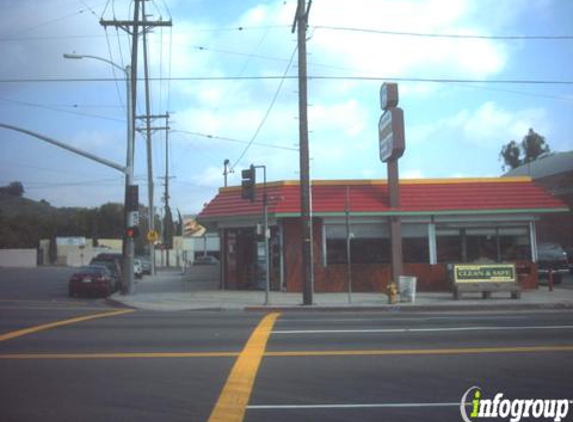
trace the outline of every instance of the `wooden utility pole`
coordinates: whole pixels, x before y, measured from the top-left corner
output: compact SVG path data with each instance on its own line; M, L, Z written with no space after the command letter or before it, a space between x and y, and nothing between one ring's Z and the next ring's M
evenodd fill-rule
M134 9L133 20L100 20L100 24L106 28L110 26L123 29L132 36L131 70L132 90L131 96L133 105L132 109L133 117L132 122L135 122L136 115L137 85L138 43L139 35L143 34L144 61L146 106L146 114L150 116L147 55L146 34L149 29L155 27L168 27L172 26L171 20L167 21L148 21L145 12L145 2L148 0L134 0ZM154 229L153 179L150 119L146 119L147 127L147 149L148 171L148 187L149 207L148 222L150 232ZM150 242L150 255L152 266L152 274L155 274L154 255L154 245ZM142 14L142 20L139 18Z
M312 305L314 287L312 281L313 268L312 255L312 226L310 202L309 150L307 104L307 74L306 51L306 33L312 0L306 6L306 0L298 0L296 15L292 30L297 29L298 59L299 105L299 126L300 172L302 243L302 269L303 305Z
M170 197L169 192L169 180L174 177L169 176L169 129L170 131L169 122L169 113L166 113L165 118L165 127L166 131L165 136L165 165L164 188L165 220L164 225L163 242L166 247L166 266L170 268L170 250L173 245L173 227L172 214L170 208L169 201Z

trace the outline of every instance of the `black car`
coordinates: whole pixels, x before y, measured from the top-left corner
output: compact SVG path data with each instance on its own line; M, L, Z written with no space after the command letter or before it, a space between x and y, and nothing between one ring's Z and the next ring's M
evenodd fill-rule
M538 245L538 272L540 280L543 279L548 279L549 270L551 270L553 275L553 284L560 284L563 276L569 272L569 267L567 255L563 248L560 245L552 243L542 243Z
M78 295L96 295L106 297L113 293L116 280L109 271L106 266L100 265L90 265L82 267L72 274L68 282L68 294L72 297Z
M568 246L570 247L565 248L566 254L567 252L569 271L572 275L573 273L573 246Z

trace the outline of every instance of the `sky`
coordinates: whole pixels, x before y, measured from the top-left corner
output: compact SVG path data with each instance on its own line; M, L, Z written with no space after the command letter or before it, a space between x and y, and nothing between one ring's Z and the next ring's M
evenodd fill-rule
M388 171L379 158L378 121L381 115L379 93L382 82L397 82L405 121L406 150L399 162L401 178L497 177L503 173L499 154L502 146L512 140L520 142L530 128L543 135L553 152L573 150L573 1L563 0L314 0L310 9L307 39L310 166L312 179L385 179ZM151 112L155 115L170 113L167 149L165 131L155 131L152 137L154 196L155 205L161 207L166 166L169 174L170 204L183 214L198 213L223 184L223 162L228 158L235 171L228 176L229 185L240 185L240 171L252 164L266 166L268 181L299 179L298 126L298 96L296 34L291 32L296 6L296 0L156 0L145 3L150 20L172 20L172 28L155 28L148 37ZM132 19L133 2L121 0L0 0L0 122L34 131L120 164L125 164L126 150L125 84L122 71L96 59L67 60L61 55L72 52L104 58L124 68L130 61L130 37L124 30L100 26L100 19ZM28 198L47 201L54 206L96 207L108 202L123 202L124 179L122 173L17 132L0 128L0 185L21 180ZM140 202L147 204L147 161L145 137L136 135L136 181L140 187ZM144 85L138 84L137 113L145 114ZM143 78L143 52L140 48L138 67ZM166 126L161 118L153 125Z

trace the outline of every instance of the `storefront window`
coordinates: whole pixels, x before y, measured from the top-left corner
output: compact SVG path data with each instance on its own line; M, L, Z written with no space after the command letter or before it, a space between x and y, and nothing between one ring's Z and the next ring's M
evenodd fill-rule
M531 251L529 231L527 227L517 227L515 228L500 228L499 232L501 259L502 261L531 260Z
M391 260L390 243L387 227L380 224L355 224L350 226L350 241L351 263L358 264L387 263ZM339 264L347 264L347 239L346 226L341 224L330 224L325 226L326 258L326 265Z
M436 232L438 262L495 262L525 260L531 260L531 251L528 227L483 227L481 228L438 228Z
M402 224L402 244L403 262L408 263L425 263L429 262L428 230L427 225L425 224Z
M462 237L459 229L442 229L438 228L436 231L437 251L437 256L438 262L462 262Z
M479 229L466 229L465 232L467 254L466 259L467 262L473 262L477 261L488 262L498 262L498 249L496 229L494 228L481 228Z

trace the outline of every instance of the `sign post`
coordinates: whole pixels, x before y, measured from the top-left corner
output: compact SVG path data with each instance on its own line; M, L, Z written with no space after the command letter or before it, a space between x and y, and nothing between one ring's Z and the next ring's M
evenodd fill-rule
M398 87L396 83L384 83L381 88L380 93L380 98L381 108L385 111L380 118L378 127L379 133L379 141L380 157L381 161L387 163L389 198L390 208L398 210L400 205L398 159L403 155L405 148L404 114L402 109L398 107ZM389 218L391 233L392 269L392 281L397 283L402 272L403 263L402 254L401 229L401 221L400 216L392 216Z

